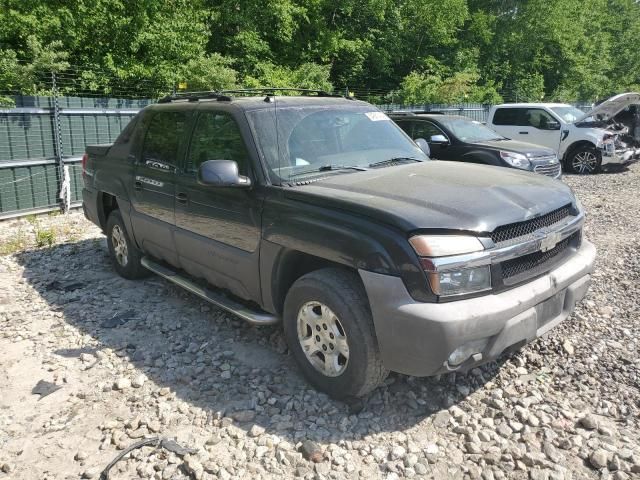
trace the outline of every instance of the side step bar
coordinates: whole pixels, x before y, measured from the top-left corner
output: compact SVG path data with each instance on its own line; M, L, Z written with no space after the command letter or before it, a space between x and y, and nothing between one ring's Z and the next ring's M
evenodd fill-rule
M253 310L246 306L229 298L225 295L200 286L184 276L151 260L147 257L143 257L140 262L144 267L209 302L236 315L249 323L257 325L271 325L279 322L279 318L266 312Z

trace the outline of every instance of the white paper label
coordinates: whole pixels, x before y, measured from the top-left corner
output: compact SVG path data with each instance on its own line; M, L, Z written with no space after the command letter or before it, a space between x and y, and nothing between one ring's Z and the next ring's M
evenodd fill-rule
M366 112L365 115L372 121L377 121L390 120L388 116L382 112L374 111L376 112Z

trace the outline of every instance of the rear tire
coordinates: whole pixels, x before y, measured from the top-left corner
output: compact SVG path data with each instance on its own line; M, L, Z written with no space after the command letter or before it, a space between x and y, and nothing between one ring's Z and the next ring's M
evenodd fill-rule
M581 146L571 151L567 157L565 164L566 170L571 173L578 174L589 174L598 173L601 169L601 164L602 160L601 153L598 149L592 146Z
M358 276L354 273L344 270L329 268L308 273L296 281L287 294L284 307L284 330L288 345L303 374L312 385L336 399L346 399L363 396L378 387L389 373L382 364L367 296Z
M142 253L136 247L130 238L125 227L121 214L117 209L110 213L107 223L106 231L108 247L111 259L115 269L119 275L127 279L135 279L144 278L151 273L141 265Z

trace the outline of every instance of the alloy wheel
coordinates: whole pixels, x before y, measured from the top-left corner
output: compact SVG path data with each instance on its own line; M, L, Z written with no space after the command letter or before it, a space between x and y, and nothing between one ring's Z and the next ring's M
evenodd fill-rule
M304 303L298 312L297 321L298 340L306 357L313 367L325 376L334 377L340 376L347 367L349 356L349 348L346 333L339 319L329 307L317 301Z
M113 247L116 260L122 267L126 267L128 263L128 249L124 233L122 229L119 225L114 225L111 235L111 239Z
M577 154L573 157L572 164L573 171L580 174L591 173L595 172L597 165L597 156L593 152L589 151L582 151Z

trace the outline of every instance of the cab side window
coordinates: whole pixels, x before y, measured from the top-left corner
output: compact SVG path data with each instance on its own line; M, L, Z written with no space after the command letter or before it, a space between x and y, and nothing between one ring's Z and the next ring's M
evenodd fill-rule
M195 173L203 162L210 160L232 160L237 162L240 175L248 175L249 156L239 128L232 116L223 112L201 112L198 118L193 134L185 171L189 173Z
M526 117L526 109L520 108L501 108L496 110L493 117L492 122L494 125L515 126L529 126Z
M165 169L172 167L176 167L178 162L178 154L185 134L186 114L181 112L158 112L152 117L144 139L141 158L144 164L158 168Z

